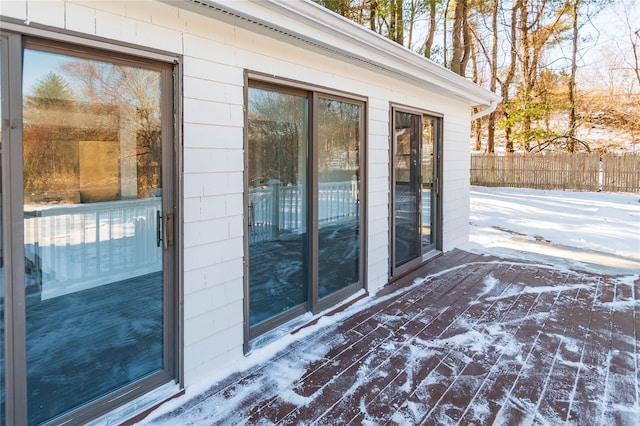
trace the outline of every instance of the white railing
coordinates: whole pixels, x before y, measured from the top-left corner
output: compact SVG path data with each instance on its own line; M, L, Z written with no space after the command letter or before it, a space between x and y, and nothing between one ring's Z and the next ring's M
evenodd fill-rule
M304 189L299 185L292 185L282 186L278 180L271 180L266 187L251 188L249 195L250 202L248 218L249 224L249 235L251 243L278 239L281 233L288 233L299 234L305 232L307 215L305 208ZM325 224L339 222L359 215L359 193L358 183L355 179L351 181L340 182L320 183L318 189L318 221L320 225Z
M53 207L25 206L25 254L27 285L41 285L42 300L162 270L162 247L157 245L157 212L161 211L161 198L130 200L84 204L62 205Z

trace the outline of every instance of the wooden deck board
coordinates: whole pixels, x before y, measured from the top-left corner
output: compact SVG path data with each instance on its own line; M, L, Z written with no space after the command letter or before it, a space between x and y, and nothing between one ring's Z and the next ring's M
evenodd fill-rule
M238 424L363 424L451 424L516 424L523 422L550 424L567 421L577 424L640 424L639 392L640 280L567 270L453 250L386 287L352 315L298 339L272 359L244 372L231 374L202 394L187 396L179 409L148 420L152 424ZM233 408L226 414L218 406Z

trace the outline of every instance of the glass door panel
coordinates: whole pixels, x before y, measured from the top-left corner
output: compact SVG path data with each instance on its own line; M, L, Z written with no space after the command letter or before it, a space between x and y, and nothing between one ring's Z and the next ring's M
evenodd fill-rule
M307 158L308 136L308 100L305 96L258 88L250 88L248 94L248 134L247 165L249 196L248 224L249 228L249 322L251 327L261 324L300 306L306 306L308 298L307 255L308 248L307 225Z
M23 75L23 120L24 232L26 302L27 383L29 423L41 423L77 408L164 368L163 247L161 243L162 182L161 71L25 48Z
M394 266L398 267L421 255L421 240L420 231L421 221L420 204L421 194L419 153L421 116L396 110L394 120L394 157L393 172L394 186L393 190L394 224Z
M434 220L435 216L433 207L435 198L434 187L435 176L434 171L434 147L436 127L436 119L425 117L422 130L421 168L422 186L422 216L421 225L422 247L423 252L427 251L433 247L435 243L434 236Z
M360 167L359 163L362 113L361 105L321 98L319 102L318 121L318 233L319 244L318 255L318 297L323 298L353 284L359 283L360 247L360 219L359 202L360 198L359 187Z

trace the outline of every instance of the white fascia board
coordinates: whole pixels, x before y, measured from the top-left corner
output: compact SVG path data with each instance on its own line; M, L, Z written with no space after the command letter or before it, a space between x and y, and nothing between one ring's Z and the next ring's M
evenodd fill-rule
M475 106L488 106L493 101L499 101L501 97L437 64L431 60L401 46L389 39L347 19L336 13L310 0L271 0L267 2L263 0L257 0L258 2L295 13L299 18L307 21L308 25L320 28L323 33L330 34L345 41L346 43L357 44L363 49L369 58L374 59L381 65L392 66L402 73L413 75L431 86L435 82L447 89L460 95L465 99L479 101Z
M489 91L380 35L373 32L309 0L224 0L220 1L202 0L160 0L162 1L201 14L205 14L233 25L296 45L309 50L314 50L396 78L401 79L447 96L452 96L467 102L472 106L488 106L500 100L499 96Z

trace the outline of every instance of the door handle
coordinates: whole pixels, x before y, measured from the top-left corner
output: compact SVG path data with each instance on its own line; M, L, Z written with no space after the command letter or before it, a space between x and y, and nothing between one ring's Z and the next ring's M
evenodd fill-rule
M164 249L174 245L174 214L168 214L162 215L160 210L157 210L156 213L156 241L157 247L160 247L161 242L164 242ZM162 221L165 219L165 222Z
M250 201L249 203L248 210L247 218L248 226L249 228L253 228L255 224L254 221L255 210L254 209L254 203Z
M174 245L174 214L165 214L166 219L166 223L164 229L164 237L165 249L169 247Z
M160 247L161 242L163 241L162 234L162 220L163 218L160 210L156 210L156 239L157 247Z

